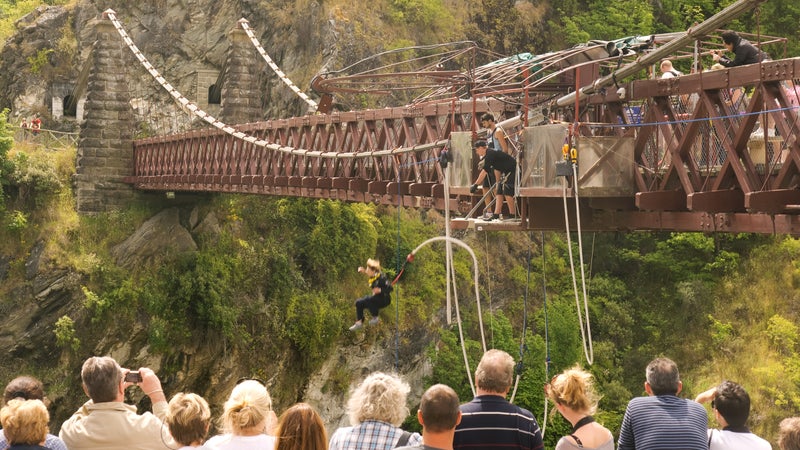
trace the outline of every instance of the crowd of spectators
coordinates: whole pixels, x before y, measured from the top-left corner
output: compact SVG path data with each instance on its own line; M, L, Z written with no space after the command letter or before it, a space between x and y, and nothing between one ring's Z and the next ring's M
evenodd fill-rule
M440 383L427 389L420 400L416 416L423 433L407 432L400 427L409 413L407 403L410 386L398 376L380 372L369 374L351 394L346 408L351 425L337 429L329 437L319 413L308 403L296 403L277 418L265 382L253 378L240 379L232 390L219 420L220 434L207 438L213 421L208 402L197 394L178 392L168 403L157 374L146 367L133 371L122 367L111 357L93 357L86 360L81 369L82 388L90 399L62 424L58 438L48 432L49 417L42 382L30 376L17 377L6 386L0 417L0 449L97 450L101 449L182 450L193 449L228 450L484 450L502 448L508 450L542 450L544 437L532 412L510 403L506 398L513 384L515 364L511 355L498 349L486 351L475 371L476 396L462 405L455 390ZM676 363L664 357L652 360L645 370L644 390L648 395L630 400L620 428L617 449L759 450L772 448L768 441L751 433L746 424L750 411L750 398L743 386L727 380L690 400L678 397L683 388ZM572 426L571 432L557 441L556 450L587 449L614 450L614 434L593 418L599 399L592 375L577 365L557 375L545 387L545 395ZM782 450L800 450L800 416L781 421L778 443ZM126 388L136 385L152 402L151 412L138 413L135 406L124 403ZM708 415L703 404L708 402L720 429L708 428Z

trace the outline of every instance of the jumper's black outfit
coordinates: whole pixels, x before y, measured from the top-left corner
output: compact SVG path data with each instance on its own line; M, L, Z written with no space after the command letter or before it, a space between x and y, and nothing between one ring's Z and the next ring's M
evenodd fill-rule
M505 182L499 183L497 194L512 196L514 195L514 185L516 173L516 160L511 156L501 151L487 151L483 159L483 169L488 175L493 173L494 170L498 170L504 175L509 175L505 178Z
M369 279L369 284L371 292L376 287L382 290L377 294L371 294L360 298L355 302L358 321L364 321L364 309L368 309L373 317L378 317L379 310L389 305L391 301L389 281L381 271Z

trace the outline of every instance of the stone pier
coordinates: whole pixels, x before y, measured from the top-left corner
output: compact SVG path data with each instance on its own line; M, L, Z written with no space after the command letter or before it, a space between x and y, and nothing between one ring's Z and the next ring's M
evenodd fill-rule
M128 86L130 82L123 58L123 42L112 23L104 17L96 23L96 39L92 52L92 68L88 80L85 119L81 124L77 155L75 180L76 186L77 212L87 214L112 211L126 206L136 195L132 185L124 182L125 177L133 176L132 134L135 127Z
M237 124L253 122L262 120L262 93L258 83L258 71L263 62L241 25L242 21L247 23L246 19L240 19L236 27L228 33L229 44L221 93L221 105L220 120L229 124Z

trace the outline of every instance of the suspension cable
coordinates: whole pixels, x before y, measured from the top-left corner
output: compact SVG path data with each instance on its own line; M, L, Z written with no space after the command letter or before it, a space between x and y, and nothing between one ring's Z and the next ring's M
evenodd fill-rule
M315 112L319 105L307 95L299 89L277 65L266 52L256 37L247 20L243 18L237 21L241 28L245 31L252 43L272 70L288 87L311 107Z

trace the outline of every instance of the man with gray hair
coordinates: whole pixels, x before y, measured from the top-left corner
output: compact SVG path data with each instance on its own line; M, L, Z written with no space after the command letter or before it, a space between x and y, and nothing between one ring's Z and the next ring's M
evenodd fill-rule
M162 450L176 448L175 443L163 426L168 406L160 381L154 372L148 368L140 368L138 374L122 368L112 357L91 357L85 361L82 367L81 375L84 391L91 399L62 424L60 436L70 450L121 450L125 449L152 450ZM152 402L153 413L138 414L135 406L124 403L125 389L133 385L139 385Z
M453 445L454 450L488 450L498 448L509 450L521 449L534 450L543 448L542 434L537 422L532 413L507 401L506 397L513 383L514 371L514 360L509 354L501 350L491 349L484 354L475 372L475 379L477 395L472 401L461 406L462 418L460 424L456 427Z
M646 368L646 382L643 384L648 397L638 397L631 400L626 409L621 426L617 450L655 450L666 449L707 450L708 446L706 430L708 422L706 411L699 403L677 397L683 388L677 366L671 359L661 357L651 361Z

